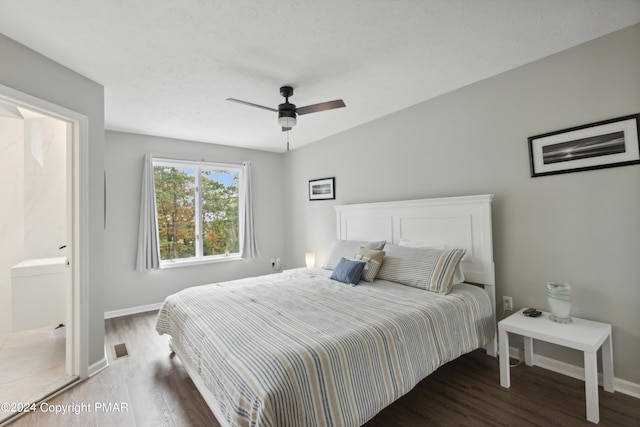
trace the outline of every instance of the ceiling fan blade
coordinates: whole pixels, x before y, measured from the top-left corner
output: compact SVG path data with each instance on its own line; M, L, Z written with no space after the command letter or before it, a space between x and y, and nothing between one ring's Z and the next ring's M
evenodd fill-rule
M299 115L307 114L311 113L324 111L337 108L345 107L345 104L342 99L338 100L331 101L300 107L296 109L296 113Z
M284 132L288 131L292 129L291 127L282 127L282 132Z
M232 98L227 98L228 101L234 102L246 105L263 109L275 112L278 112L278 110L273 108L260 105Z

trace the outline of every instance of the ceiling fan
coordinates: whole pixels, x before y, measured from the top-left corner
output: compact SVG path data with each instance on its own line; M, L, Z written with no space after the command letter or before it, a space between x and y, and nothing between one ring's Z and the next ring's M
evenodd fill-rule
M345 107L345 103L341 99L332 101L324 102L297 108L295 104L289 103L289 99L293 94L293 88L290 86L282 86L280 89L281 96L285 97L285 102L279 105L277 109L256 104L232 98L227 98L228 101L236 102L242 104L271 111L278 113L278 123L282 128L283 132L291 129L297 122L297 115L302 115L311 113L324 111L337 108Z

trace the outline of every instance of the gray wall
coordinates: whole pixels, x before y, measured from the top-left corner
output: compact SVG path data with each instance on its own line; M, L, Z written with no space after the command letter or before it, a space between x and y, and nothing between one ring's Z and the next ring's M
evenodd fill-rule
M104 358L103 274L103 184L104 114L104 98L103 87L0 34L0 84L87 116L89 120L89 135L88 164L84 165L89 171L88 194L81 194L82 199L88 198L89 208L89 241L88 254L89 332L89 345L88 360L90 365L100 361Z
M105 165L107 176L107 224L105 238L105 311L125 309L163 302L168 295L191 286L275 272L270 265L270 258L283 258L283 227L282 154L165 138L107 131L106 135L105 154ZM175 268L142 273L135 271L143 158L148 151L156 157L236 163L248 160L252 162L252 188L254 195L254 222L260 257L254 259Z
M493 207L494 247L498 299L510 294L517 308L532 306L547 310L545 286L549 280L565 281L574 285L573 315L612 323L616 377L640 384L640 309L640 262L640 169L638 165L530 179L527 140L529 136L640 112L640 24L626 29L469 86L288 153L285 161L287 267L303 266L305 250L318 252L321 264L336 234L334 204L341 204L491 193L495 194ZM307 180L336 176L336 201L307 201ZM536 351L581 367L581 353L541 344Z

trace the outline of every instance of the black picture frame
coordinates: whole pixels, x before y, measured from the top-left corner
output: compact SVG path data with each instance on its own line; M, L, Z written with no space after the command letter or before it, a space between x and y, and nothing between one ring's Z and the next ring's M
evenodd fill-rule
M528 142L531 177L535 177L638 164L640 164L640 146L638 138L640 131L640 114L634 114L529 137Z
M329 177L331 178L326 178L311 180L309 180L309 201L326 200L331 200L335 199L335 177Z

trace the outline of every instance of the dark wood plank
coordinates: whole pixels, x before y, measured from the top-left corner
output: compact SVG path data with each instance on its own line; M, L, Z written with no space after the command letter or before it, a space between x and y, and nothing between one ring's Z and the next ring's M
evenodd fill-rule
M409 393L382 411L365 425L369 427L472 426L594 426L586 421L585 408L584 382L537 367L518 366L511 370L511 389L505 389L500 386L498 360L478 350L445 365L421 382ZM86 404L92 406L97 402L127 404L127 410L119 412L87 412L60 414L44 413L40 411L24 415L11 424L12 427L33 426L115 426L119 427L158 426L178 426L182 427L219 426L177 357L171 356L167 337L155 333L155 312L110 319L105 322L105 335L110 366L106 370L47 402L53 405ZM640 400L620 393L607 393L600 388L600 426L640 426ZM126 343L129 355L114 361L113 344Z
M499 368L497 360L478 350L445 365L417 385L411 392L380 412L367 426L397 425L402 426L515 426L593 426L586 419L584 382L537 367L528 367L523 364L511 369L511 388L505 389L499 385ZM640 400L620 393L609 393L600 388L600 426L640 426Z

